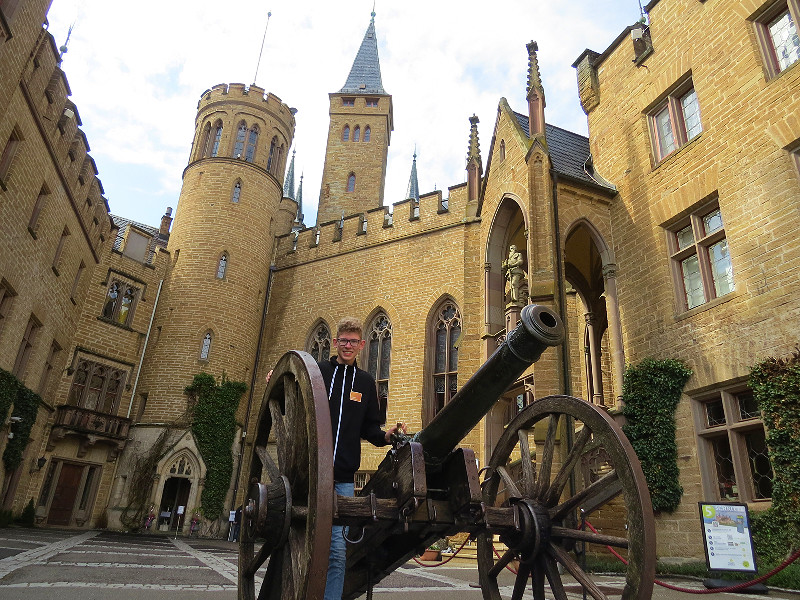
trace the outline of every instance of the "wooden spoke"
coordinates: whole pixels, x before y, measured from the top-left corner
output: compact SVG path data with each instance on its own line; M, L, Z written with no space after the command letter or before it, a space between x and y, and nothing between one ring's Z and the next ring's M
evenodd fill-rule
M535 600L546 600L545 591L545 564L544 557L541 556L536 559L532 572L532 578L533 596Z
M569 572L586 590L596 600L607 600L607 597L600 589L580 567L576 561L572 557L572 556L558 546L551 544L548 548L548 552L569 571Z
M567 597L555 559L551 556L547 555L544 562L546 571L547 579L554 596L555 600L567 600Z
M515 581L513 591L511 596L511 600L521 600L526 590L531 573L530 566L524 563L521 563Z
M551 506L557 502L561 495L574 469L581 457L587 444L591 438L591 430L586 426L584 426L574 441L573 446L570 450L561 468L545 494L542 501L545 506Z
M521 498L522 496L520 491L504 466L499 466L496 470L500 475L504 482L509 493L512 497Z
M264 469L270 481L276 481L280 475L280 471L272 458L269 454L265 446L257 446L253 449L259 458Z
M560 417L560 413L554 413L549 415L548 429L543 448L542 453L541 465L535 491L534 497L541 498L550 481L555 445Z
M488 573L491 578L496 579L502 571L505 568L509 565L512 560L516 557L516 553L512 550L508 549L502 556L493 566Z
M616 470L613 470L600 479L577 493L563 503L550 510L551 519L556 520L563 518L566 514L580 506L587 515L594 511L597 508L622 492L622 485L617 475ZM605 500L597 505L597 500L601 498Z
M589 543L613 546L623 548L628 548L629 542L627 538L602 534L593 532L570 528L553 526L551 529L551 534L553 538L580 540Z
M521 429L517 432L520 444L520 455L523 477L523 485L525 496L533 496L536 480L535 471L528 440L528 430Z

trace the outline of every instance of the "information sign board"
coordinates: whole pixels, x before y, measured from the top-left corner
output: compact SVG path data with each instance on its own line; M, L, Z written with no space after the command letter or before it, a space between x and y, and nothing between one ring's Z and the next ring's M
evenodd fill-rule
M734 503L709 503L699 502L699 506L704 539L705 550L708 568L713 571L728 571L757 572L755 557L747 508L746 504Z

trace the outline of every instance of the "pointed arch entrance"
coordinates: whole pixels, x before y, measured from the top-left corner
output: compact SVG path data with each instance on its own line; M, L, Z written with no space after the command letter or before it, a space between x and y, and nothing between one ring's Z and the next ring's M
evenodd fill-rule
M579 219L569 228L564 247L565 277L568 283L567 304L571 333L568 339L574 340L570 349L575 393L596 404L614 408L619 402L624 365L616 290L616 269L610 250L602 236L593 224L585 219Z
M173 453L171 457L164 462L160 474L160 488L157 496L158 524L159 529L166 530L173 530L177 527L184 527L187 523L186 518L199 504L199 489L200 464L193 452L185 448ZM182 514L179 507L183 507Z

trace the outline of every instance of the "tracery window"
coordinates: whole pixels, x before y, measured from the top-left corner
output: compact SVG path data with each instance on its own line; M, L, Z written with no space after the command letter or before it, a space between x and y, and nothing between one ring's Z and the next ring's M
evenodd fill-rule
M248 162L253 162L254 157L258 138L259 130L257 125L253 125L248 134L247 144L245 156L245 160Z
M351 173L348 178L347 188L347 192L354 192L356 179L355 174Z
M360 140L360 128L361 127L357 126L354 128L353 137L353 141L355 142L359 142Z
M379 312L373 320L367 331L367 370L373 377L377 384L378 396L381 412L382 422L386 422L386 413L391 355L392 331L392 325L385 312Z
M102 314L102 318L112 321L121 325L129 325L132 319L134 306L137 296L139 290L131 285L119 280L113 280L109 286Z
M173 462L168 472L173 475L179 475L192 476L192 467L190 463L185 459L187 458L183 456Z
M218 156L219 146L221 138L222 130L223 128L221 122L218 122L216 126L213 142L210 154L211 157L215 157Z
M316 361L321 362L328 360L330 358L331 336L328 326L323 322L318 325L314 330L308 345L308 351Z
M363 141L365 142L369 142L371 137L371 128L368 126L366 126L364 132Z
M108 414L116 414L126 378L126 371L86 359L81 357L76 367L68 398L68 404L85 408Z
M267 167L267 171L272 171L273 167L277 167L277 152L278 140L277 136L274 136L271 142L268 156Z
M238 203L240 198L241 190L241 182L237 181L233 189L231 201L234 203Z
M447 404L457 391L458 379L458 342L461 334L462 322L460 311L453 301L448 300L444 302L435 314L430 333L433 358L432 386L433 388L431 412L430 417L434 416Z
M247 133L247 128L246 124L243 120L238 126L237 135L232 156L235 158L241 158L243 152L245 140Z
M211 124L207 122L204 127L199 148L199 157L201 158L205 157L209 155L211 139Z
M349 141L350 137L350 129L349 125L345 125L344 130L343 128L342 140L345 141Z
M218 279L224 279L226 272L228 260L228 256L227 253L223 253L220 257L217 270L216 277Z

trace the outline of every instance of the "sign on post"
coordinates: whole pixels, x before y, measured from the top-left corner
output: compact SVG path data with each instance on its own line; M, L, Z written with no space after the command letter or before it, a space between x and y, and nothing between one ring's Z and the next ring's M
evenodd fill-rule
M699 502L699 506L704 539L704 545L708 568L712 571L728 571L757 572L756 563L747 507L744 503L707 503Z

